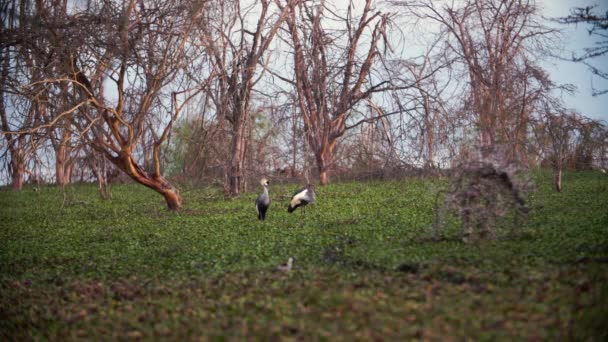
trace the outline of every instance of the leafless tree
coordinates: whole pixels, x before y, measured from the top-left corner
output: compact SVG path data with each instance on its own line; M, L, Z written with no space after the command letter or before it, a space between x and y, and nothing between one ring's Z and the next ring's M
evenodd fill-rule
M545 80L535 78L542 75L537 60L541 57L543 48L549 43L554 30L543 25L535 2L527 0L508 1L498 0L470 0L459 2L442 2L422 0L412 1L394 2L403 6L415 17L438 24L447 50L458 60L454 67L462 66L463 75L467 78L469 93L464 107L475 117L479 132L479 140L482 145L510 144L512 148L511 154L522 160L522 142L526 137L532 99L538 96L535 90L547 87L535 86L533 90L532 83L541 83Z
M69 123L67 120L62 120L62 122L49 128L47 131L47 137L50 141L55 155L55 180L56 184L64 186L70 183L72 173L74 165L73 162L83 145L73 131L68 127Z
M31 134L30 129L41 124L43 114L46 109L46 105L44 101L45 89L41 84L30 87L23 87L24 84L35 82L43 76L42 72L45 62L28 44L33 45L41 40L31 33L28 15L32 3L28 1L8 1L3 4L2 11L3 15L0 25L0 85L0 109L1 137L6 145L5 153L13 189L18 191L22 188L27 171L28 164L34 155L42 137L38 134Z
M132 0L124 3L100 1L90 1L69 11L60 4L37 1L24 16L40 27L46 45L38 47L49 52L48 67L44 71L44 78L30 83L30 87L52 88L63 96L68 96L67 106L53 115L51 122L38 126L32 133L66 120L81 139L134 180L154 190L163 195L169 208L175 210L180 208L182 199L178 191L162 175L160 155L161 146L166 140L174 122L187 102L200 92L201 86L192 84L187 76L190 59L201 54L195 45L189 43L195 24L201 17L201 7L189 2L139 1ZM153 138L153 172L147 172L138 161L138 146L149 129L158 129L148 124L154 115L163 126ZM110 96L105 93L109 88Z
M589 24L590 28L588 30L589 34L597 38L594 46L585 48L582 54L572 56L572 60L576 62L580 62L586 65L593 74L603 79L608 80L608 71L604 68L599 67L593 64L592 61L608 54L608 13L601 14L596 12L596 6L589 6L585 7L576 7L572 8L569 15L565 17L558 18L557 21L564 24ZM608 89L599 89L593 88L592 92L593 96L608 94Z
M327 1L303 2L299 4L289 3L279 5L289 11L287 23L294 59L294 79L284 78L282 79L293 84L298 95L298 107L303 118L305 134L309 145L315 157L321 185L329 183L329 173L338 139L348 130L365 122L349 123L353 108L374 93L387 90L390 86L389 81L378 79L374 73L374 66L383 52L382 41L387 49L386 33L390 18L389 14L374 10L373 0L369 0L364 3L360 16L356 17L354 3L349 3L345 18L329 9ZM334 25L340 25L340 29L331 29L324 27L330 19Z
M568 159L572 154L575 144L575 137L580 126L580 117L574 113L563 108L554 106L548 102L539 120L533 127L536 139L546 151L545 152L549 159L554 173L554 186L556 191L562 192L562 175Z
M209 3L205 19L201 21L200 29L202 33L200 39L210 56L213 69L218 77L209 93L215 104L219 121L226 121L231 125L230 132L231 136L229 161L227 159L225 190L231 196L238 196L242 188L245 156L247 147L247 131L251 118L252 91L262 75L271 55L269 47L287 14L287 9L273 10L271 0L255 1L244 9L242 1L218 1ZM255 19L253 27L249 27L251 20ZM299 1L291 0L291 4Z
M397 60L392 63L393 77L403 84L411 83L413 87L391 91L391 102L402 114L400 121L396 126L401 141L408 143L412 150L410 162L421 165L427 170L440 167L440 155L445 154L445 147L450 145L449 139L452 134L457 134L456 126L460 120L457 113L449 109L449 100L455 98L453 94L459 87L455 86L451 70L451 66L454 60L449 58L440 48L439 41L435 39L427 44L422 55L406 60Z

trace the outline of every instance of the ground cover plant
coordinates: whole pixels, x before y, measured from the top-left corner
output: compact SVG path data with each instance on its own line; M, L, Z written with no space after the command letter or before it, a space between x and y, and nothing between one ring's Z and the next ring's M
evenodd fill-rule
M334 184L317 188L317 203L307 209L306 217L286 213L287 202L296 185L271 185L270 192L273 201L265 221L257 221L253 203L258 193L249 193L236 200L225 200L219 189L183 189L184 208L178 213L168 211L155 193L137 185L112 185L113 200L99 200L95 186L41 187L39 191L0 191L0 336L2 340L148 339L197 340L202 338L235 339L247 337L263 340L279 338L348 340L379 339L537 339L605 340L608 309L608 179L604 173L590 172L565 173L563 193L552 191L550 174L542 171L534 175L537 190L526 198L531 215L514 233L466 244L459 239L458 224L441 230L442 239L433 239L434 206L437 192L447 187L446 179L415 179ZM289 257L295 258L293 271L286 273L274 270Z

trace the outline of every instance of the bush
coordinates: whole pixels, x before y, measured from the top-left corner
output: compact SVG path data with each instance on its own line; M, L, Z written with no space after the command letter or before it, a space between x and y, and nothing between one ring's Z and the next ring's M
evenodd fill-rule
M459 219L461 239L466 242L483 238L497 238L498 218L512 216L512 227L516 227L522 219L526 219L529 211L524 198L525 194L533 189L531 179L525 169L518 163L507 158L506 149L500 146L481 147L476 154L451 171L449 189L438 194L434 227L435 238L439 238L440 233L446 225L448 215L454 215ZM443 203L439 206L439 195L445 194Z

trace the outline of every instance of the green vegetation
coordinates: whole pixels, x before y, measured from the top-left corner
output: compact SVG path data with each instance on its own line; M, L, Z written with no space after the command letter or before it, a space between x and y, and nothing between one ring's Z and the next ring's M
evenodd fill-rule
M241 338L247 336L265 339L280 337L314 339L442 339L445 335L458 339L576 339L606 340L608 309L608 177L595 171L565 174L563 194L552 192L550 174L536 175L538 191L530 197L531 219L512 234L499 235L498 239L466 244L459 241L454 229L445 229L442 241L431 240L435 193L447 185L442 179L338 184L317 188L317 205L309 207L304 220L299 213L287 214L286 205L296 185L271 185L272 203L266 222L256 220L253 192L237 200L227 200L215 189L183 190L185 205L181 213L170 213L158 195L138 185L112 186L113 200L101 201L94 186L83 185L66 188L46 187L38 191L0 192L0 340L48 339L53 340L134 338L155 339ZM290 256L295 257L294 270L286 274L273 271Z

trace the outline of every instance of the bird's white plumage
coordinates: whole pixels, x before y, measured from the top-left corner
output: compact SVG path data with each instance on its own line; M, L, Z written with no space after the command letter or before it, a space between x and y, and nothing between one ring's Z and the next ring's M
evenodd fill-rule
M292 202L293 204L297 204L301 203L302 200L305 200L310 203L313 202L310 200L314 200L310 194L310 193L309 189L304 189L304 190L298 193L292 198Z
M270 204L270 198L268 192L268 188L269 182L266 178L262 178L260 182L263 188L263 193L259 195L255 202L255 206L257 215L260 220L265 220L266 213Z
M308 204L315 202L315 194L314 189L311 184L295 193L291 199L288 208L288 212L293 212L297 208L301 206L305 206Z
M289 257L287 263L285 264L280 265L275 269L278 271L285 272L289 272L292 270L293 266L293 262L294 258L293 257Z

